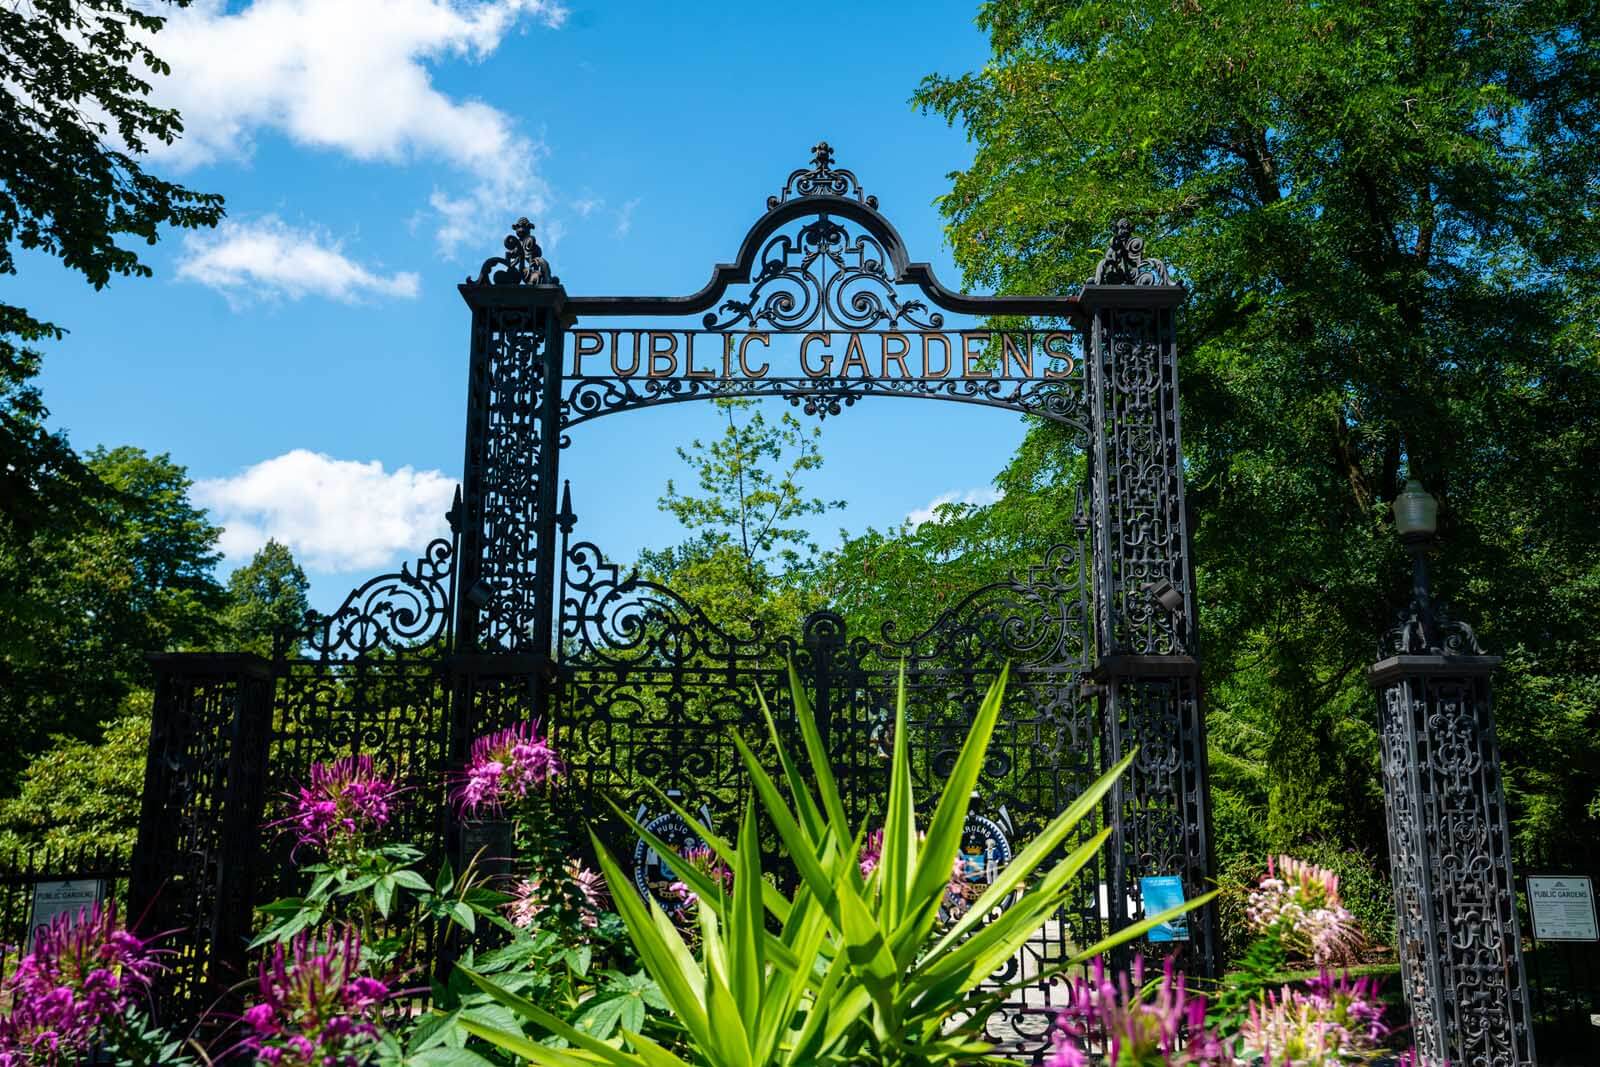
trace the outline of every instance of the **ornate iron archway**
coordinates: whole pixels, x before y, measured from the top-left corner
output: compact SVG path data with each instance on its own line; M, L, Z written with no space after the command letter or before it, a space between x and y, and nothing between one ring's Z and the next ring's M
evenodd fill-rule
M212 715L212 731L156 732L134 897L157 901L158 922L190 930L215 982L242 958L226 942L253 885L273 886L279 868L258 865L247 887L217 892L218 859L259 816L262 796L287 789L313 761L362 749L418 783L407 829L419 839L457 846L439 782L476 734L495 724L537 716L549 721L581 786L634 800L645 777L714 809L742 788L722 726L755 724L754 690L781 695L786 662L798 663L829 731L830 748L857 815L870 816L877 796L884 716L900 662L908 665L919 773L933 787L998 665L1012 661L1014 684L976 804L981 835L1026 837L1131 747L1140 755L1095 824L1114 831L1098 877L1010 970L1015 980L1136 917L1143 875L1178 875L1192 896L1209 881L1209 822L1177 400L1174 316L1184 292L1121 222L1093 280L1074 296L976 296L947 289L822 143L768 203L733 257L695 294L663 297L570 295L553 275L525 219L460 291L472 313L463 485L442 538L414 564L364 584L336 611L283 636L268 673L229 661L165 678L164 704L184 724L183 708L260 706L271 677L271 730L241 731ZM851 633L840 615L816 612L786 634L730 631L671 590L622 572L596 545L577 538L571 495L560 486L560 457L585 422L645 407L721 397L781 397L812 416L833 417L866 398L920 398L1001 408L1052 420L1076 436L1088 460L1072 543L1041 545L1033 567L967 594L921 633ZM993 1036L1026 1056L1047 1051L1053 989L1041 981L996 1018ZM251 788L194 805L195 766L215 757L218 730L254 739L230 758L258 768ZM1210 913L1201 913L1184 948L1192 973L1214 970L1216 940ZM176 860L161 850L167 838L185 845ZM174 878L190 890L155 894Z

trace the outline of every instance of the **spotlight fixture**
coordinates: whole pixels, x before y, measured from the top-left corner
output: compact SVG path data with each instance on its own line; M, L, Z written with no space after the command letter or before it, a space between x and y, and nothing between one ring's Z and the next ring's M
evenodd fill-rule
M477 580L470 586L465 595L467 600L474 606L481 609L488 605L495 596L495 591L491 586L481 580Z
M1185 604L1183 595L1168 579L1163 579L1147 584L1144 588L1144 592L1156 603L1171 614L1177 614L1183 611Z

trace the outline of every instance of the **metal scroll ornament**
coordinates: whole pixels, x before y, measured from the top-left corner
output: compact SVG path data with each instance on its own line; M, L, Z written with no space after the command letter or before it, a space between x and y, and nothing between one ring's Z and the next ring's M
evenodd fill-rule
M430 543L421 557L396 572L373 577L351 592L332 615L310 612L296 634L280 635L280 644L291 645L303 640L307 652L320 659L359 658L380 650L394 653L420 650L444 637L450 614L450 589L455 549L452 541L439 538Z
M1172 285L1166 263L1159 259L1146 256L1144 239L1134 235L1131 220L1124 218L1114 223L1112 239L1095 273L1094 284L1107 285Z
M520 217L512 226L512 232L504 238L505 256L487 258L476 279L468 278L466 283L481 285L548 285L557 283L533 233L534 226L527 217Z
M784 332L831 325L848 331L874 328L936 330L943 327L943 316L920 300L900 300L885 266L888 257L880 240L868 234L853 232L824 214L791 232L769 238L760 255L761 266L746 300L729 299L702 320L708 330L763 327Z
M828 142L821 141L813 147L812 168L799 168L792 172L779 194L768 198L767 207L769 211L794 198L819 195L845 197L852 196L868 208L877 209L879 200L874 196L865 194L858 179L851 170L833 168L834 153Z

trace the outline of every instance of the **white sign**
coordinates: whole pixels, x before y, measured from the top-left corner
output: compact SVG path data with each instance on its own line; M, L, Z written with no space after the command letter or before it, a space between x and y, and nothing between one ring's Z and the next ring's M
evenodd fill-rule
M1600 931L1597 927L1592 885L1589 876L1531 876L1527 879L1534 939L1544 941L1600 941Z
M39 927L47 925L57 916L70 912L74 917L82 910L103 899L105 885L103 881L94 879L40 882L35 884L29 929L29 946L31 951L33 934Z

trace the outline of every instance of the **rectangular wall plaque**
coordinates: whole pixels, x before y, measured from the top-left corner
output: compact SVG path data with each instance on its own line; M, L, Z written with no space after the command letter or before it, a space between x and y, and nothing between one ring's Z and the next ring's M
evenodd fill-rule
M1534 939L1542 941L1600 941L1600 931L1597 927L1592 884L1589 876L1528 876L1527 881Z
M40 882L35 884L32 902L28 938L28 948L31 952L35 932L39 927L47 925L56 917L67 912L73 915L105 898L105 882L97 879L76 879L70 880Z

